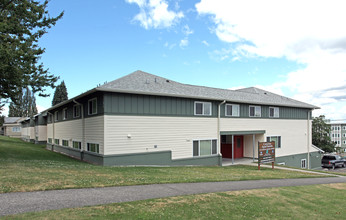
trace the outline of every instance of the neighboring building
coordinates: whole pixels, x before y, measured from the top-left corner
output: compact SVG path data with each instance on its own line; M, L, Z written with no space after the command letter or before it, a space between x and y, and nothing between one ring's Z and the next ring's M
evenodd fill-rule
M3 131L5 136L20 138L21 136L21 126L20 122L24 119L20 117L6 117L4 118Z
M27 117L21 121L21 138L25 141L33 143L35 143L35 122L34 118Z
M343 152L346 152L346 122L338 122L340 123L334 122L329 122L328 125L329 123L331 127L331 131L330 135L331 141L333 141L335 143L335 147L341 147Z
M104 165L221 165L223 158L257 158L257 146L259 141L276 141L276 162L290 166L308 168L320 163L320 155L319 150L312 146L311 121L311 112L318 107L275 94L256 88L248 88L236 90L231 90L189 85L180 83L140 71L136 72L88 91L71 99L53 106L47 110L47 148L93 163Z

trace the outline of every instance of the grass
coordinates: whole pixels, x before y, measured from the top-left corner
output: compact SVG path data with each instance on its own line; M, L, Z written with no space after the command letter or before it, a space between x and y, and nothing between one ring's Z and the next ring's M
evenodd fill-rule
M113 204L89 207L56 210L22 214L20 215L6 216L6 219L317 219L345 219L346 215L346 211L344 205L346 194L346 183L335 184L304 186L240 191L204 194L198 195L183 196Z
M61 189L99 187L131 185L167 183L201 182L214 181L227 181L246 180L269 179L320 177L320 175L316 174L288 171L276 169L272 170L267 168L263 168L259 171L254 166L206 167L106 167L98 166L78 161L61 154L46 150L45 146L28 143L18 139L0 136L0 193Z

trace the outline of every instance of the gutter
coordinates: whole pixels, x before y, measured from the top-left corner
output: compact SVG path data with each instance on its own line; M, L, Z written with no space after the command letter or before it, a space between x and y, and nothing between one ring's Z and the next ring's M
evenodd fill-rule
M218 153L222 158L221 151L220 135L220 106L226 103L226 100L224 100L219 104L218 105L218 112L217 127L217 149L218 147L217 151Z

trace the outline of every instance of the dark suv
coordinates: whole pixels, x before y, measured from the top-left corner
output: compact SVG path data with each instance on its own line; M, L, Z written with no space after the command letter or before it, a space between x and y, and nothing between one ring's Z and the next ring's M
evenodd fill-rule
M346 165L346 160L342 158L338 155L324 155L322 158L321 165L322 163L322 167L330 168L334 169L339 166L341 167L345 167Z

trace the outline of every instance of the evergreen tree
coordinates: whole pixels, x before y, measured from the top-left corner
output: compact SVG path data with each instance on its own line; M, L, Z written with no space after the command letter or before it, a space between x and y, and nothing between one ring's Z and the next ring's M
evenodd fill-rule
M31 0L0 0L0 108L3 102L9 99L16 104L16 96L21 93L22 89L30 86L33 92L41 96L46 96L44 87L50 87L54 88L54 83L59 79L48 72L48 69L44 68L43 63L39 63L41 56L46 50L38 46L38 40L63 16L63 12L56 17L50 17L47 10L48 0L43 1Z
M66 86L63 80L61 83L61 84L56 87L56 88L52 102L52 106L53 106L64 101L68 100L68 95Z
M330 136L331 126L325 123L325 117L326 116L322 115L318 117L314 117L312 123L312 143L316 146L327 152L332 152L334 151L335 143L332 142Z
M16 103L12 102L10 103L9 110L9 117L31 117L37 114L38 113L36 105L36 100L34 95L35 94L31 92L29 88L25 88L18 96L17 94Z

